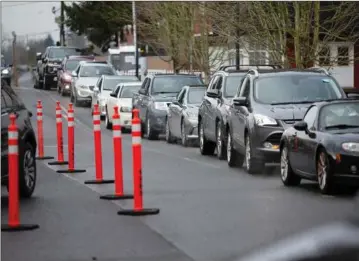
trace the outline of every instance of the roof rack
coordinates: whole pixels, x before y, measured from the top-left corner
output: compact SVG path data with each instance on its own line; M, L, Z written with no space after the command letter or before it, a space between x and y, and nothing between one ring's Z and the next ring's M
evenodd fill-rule
M304 70L311 70L309 71L321 72L329 76L332 74L327 70L327 69L319 67L312 67Z
M241 71L241 67L257 67L257 69L261 69L258 67L271 67L273 69L281 69L282 67L281 65L267 64L251 64L253 65L247 64L242 64L238 66ZM227 66L223 66L219 67L218 71L231 71L228 69L237 69L237 66L235 65L229 65Z

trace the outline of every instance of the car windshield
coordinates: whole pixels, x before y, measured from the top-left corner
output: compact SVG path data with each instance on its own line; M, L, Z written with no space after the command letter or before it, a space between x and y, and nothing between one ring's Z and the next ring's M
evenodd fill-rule
M113 69L109 66L104 66L89 65L85 66L82 66L81 70L80 68L80 72L79 76L82 77L99 77L102 75L115 75L115 73Z
M320 113L319 121L319 125L321 129L328 129L351 128L359 128L359 103L357 100L356 102L344 103L336 103L327 105L323 107Z
M188 103L191 104L197 104L201 103L203 98L206 91L206 88L190 88L188 96Z
M114 90L119 83L128 82L135 82L139 80L135 77L127 77L125 78L105 78L103 86L103 90L112 91Z
M202 85L203 83L200 78L192 76L170 76L166 77L157 77L155 78L153 83L152 94L161 93L177 93L181 90L183 86L188 85Z
M81 60L69 60L66 62L65 69L68 71L74 71L78 65L80 61Z
M224 93L224 96L228 98L230 98L234 97L237 92L237 90L244 76L242 75L231 75L226 78Z
M135 92L139 92L137 91L139 90L141 86L140 82L138 85L124 86L123 86L119 97L122 98L132 98Z
M67 56L76 55L80 55L81 53L81 51L75 48L52 48L49 50L49 54L48 57L54 59L52 58L58 59L62 59L66 57Z
M335 99L342 98L342 94L339 87L334 80L329 77L325 77L318 75L279 75L277 76L271 76L260 78L255 81L254 93L254 97L258 102L266 104L305 102L314 102L322 100Z

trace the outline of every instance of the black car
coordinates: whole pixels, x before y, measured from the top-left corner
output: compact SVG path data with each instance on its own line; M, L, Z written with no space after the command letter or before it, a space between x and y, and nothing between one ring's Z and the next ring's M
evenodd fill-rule
M36 184L36 163L35 159L36 151L36 140L34 131L30 119L32 113L27 110L22 102L15 93L12 88L2 82L1 91L1 185L8 185L8 128L10 121L9 116L12 112L17 116L16 123L18 128L19 136L19 191L21 197L29 197L33 194Z
M183 146L187 146L189 142L193 141L198 139L198 109L203 99L206 89L207 85L193 85L189 86L184 86L177 96L168 107L166 126L166 141L171 144L180 138Z
M74 47L55 46L51 46L46 48L45 54L38 53L37 56L38 66L37 64L39 78L39 82L37 86L46 90L50 89L52 87L57 87L57 83L58 79L57 76L57 72L61 66L62 60L67 56L73 56L80 55L84 52L82 50Z
M258 67L277 68L277 66L271 65L241 65L240 70L235 70L235 66L221 66L218 71L214 73L210 81L204 98L199 109L198 117L199 127L199 132L200 141L200 151L202 155L213 155L216 149L218 159L226 159L227 128L226 130L228 114L231 102L243 78L249 70L244 67Z
M257 249L251 254L241 257L235 261L345 261L359 261L359 220L355 216L354 218L331 223L317 227L304 232L281 240L265 248Z
M284 184L288 186L292 186L299 185L301 178L311 180L318 181L321 192L326 194L334 191L337 185L342 185L359 188L359 100L341 100L340 101L324 102L311 105L305 115L303 121L298 122L284 132L280 143L281 163L281 178Z
M139 109L142 128L148 139L152 140L158 138L159 134L165 133L167 113L168 106L181 90L184 85L203 85L203 83L199 76L192 74L156 74L146 76L139 92L134 94L133 103L134 108Z
M250 70L245 77L241 87L238 90L230 107L230 114L228 118L228 123L229 133L227 143L227 160L229 166L242 165L245 159L247 173L261 173L264 169L266 163L280 163L280 156L279 145L283 131L298 121L301 121L308 107L314 102L333 99L345 99L347 96L334 78L325 69L297 70L281 70L268 70L264 71Z

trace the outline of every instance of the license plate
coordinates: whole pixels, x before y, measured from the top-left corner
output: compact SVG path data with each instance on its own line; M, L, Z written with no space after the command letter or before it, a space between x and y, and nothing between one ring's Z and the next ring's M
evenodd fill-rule
M54 81L57 81L57 77L54 77Z

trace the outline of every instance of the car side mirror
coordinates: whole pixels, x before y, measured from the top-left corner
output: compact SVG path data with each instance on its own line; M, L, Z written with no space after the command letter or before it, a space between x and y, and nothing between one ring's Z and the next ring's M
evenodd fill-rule
M248 105L248 101L246 97L235 97L237 98L233 98L233 103L235 107L243 106L247 106Z
M137 92L140 94L145 95L146 93L147 92L143 89L141 89Z
M219 90L215 89L213 90L207 91L206 94L208 97L213 98L218 98L220 93Z
M299 131L307 131L308 126L306 122L304 121L301 121L297 122L293 125L294 129L298 130Z
M114 93L110 93L110 96L116 98L117 98L116 94Z
M43 59L42 57L42 62L45 63L47 63L47 58L45 56Z
M72 71L71 75L73 76L71 77L77 77L77 75L76 71Z
M179 101L175 98L172 100L172 104L180 106L180 105Z
M93 90L95 94L96 93L99 93L99 89L96 85Z
M43 53L39 52L37 53L36 54L36 60L38 61L42 59L42 54Z

